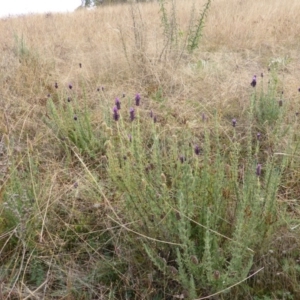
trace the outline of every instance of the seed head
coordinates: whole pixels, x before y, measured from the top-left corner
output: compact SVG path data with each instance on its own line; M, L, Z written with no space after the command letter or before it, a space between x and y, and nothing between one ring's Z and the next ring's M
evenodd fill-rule
M192 255L191 258L192 263L196 265L198 265L199 262L197 257L194 255Z
M252 79L251 86L254 87L256 86L256 75L254 75Z
M215 270L213 274L216 281L217 280L220 278L220 272L217 270Z
M141 100L140 94L137 93L135 97L135 101L137 107L138 106L140 105L140 98Z

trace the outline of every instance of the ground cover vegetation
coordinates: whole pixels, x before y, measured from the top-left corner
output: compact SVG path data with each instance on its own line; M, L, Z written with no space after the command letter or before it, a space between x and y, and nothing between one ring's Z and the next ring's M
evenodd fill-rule
M225 0L203 1L172 0L146 3L107 5L94 10L80 10L70 14L33 15L0 19L0 99L1 103L0 126L1 133L0 264L0 299L300 299L300 180L299 117L300 109L300 74L299 59L300 1L263 0L257 1Z

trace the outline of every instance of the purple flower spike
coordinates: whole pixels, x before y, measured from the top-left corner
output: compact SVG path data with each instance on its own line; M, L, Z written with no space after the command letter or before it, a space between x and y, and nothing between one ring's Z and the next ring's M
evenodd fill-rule
M118 107L117 109L116 105L113 109L113 117L115 121L118 121L119 119Z
M116 98L115 100L115 104L118 110L122 109L121 108L121 103L119 99L120 98Z
M254 75L252 79L251 86L254 87L256 86L256 75Z
M257 164L256 171L256 175L259 176L261 175L261 169L262 165L261 164Z
M150 114L150 118L153 118L153 111L151 109Z
M80 63L79 62L79 67L82 68L82 64Z
M77 121L78 119L77 115L74 115L74 120Z
M194 149L195 154L198 155L200 154L200 148L197 144Z
M72 89L72 85L71 82L68 86L70 90Z
M237 120L235 119L236 118L232 119L232 126L235 127L236 127Z
M157 122L157 118L155 114L153 117L153 122L156 123Z
M138 106L140 105L140 98L141 100L140 94L137 93L135 97L135 101L137 107Z
M298 89L298 92L300 92L300 86Z
M133 121L135 117L135 112L133 108L131 106L130 111L130 120Z
M57 90L58 86L57 82L55 82L55 83L55 87Z

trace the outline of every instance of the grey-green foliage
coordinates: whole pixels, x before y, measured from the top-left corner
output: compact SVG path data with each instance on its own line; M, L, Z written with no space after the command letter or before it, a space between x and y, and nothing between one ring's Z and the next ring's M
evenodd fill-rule
M190 52L191 52L197 48L198 48L200 40L202 36L203 29L205 24L205 20L207 16L211 4L211 0L208 0L204 6L203 11L199 14L198 18L196 17L194 21L194 10L192 10L191 15L191 20L189 30L188 39L188 43L187 47Z
M264 126L269 125L274 126L278 119L283 115L282 112L286 106L283 97L285 95L278 95L277 89L278 87L278 79L276 71L272 69L271 72L271 77L268 83L268 86L266 92L263 84L263 80L261 85L258 88L257 92L253 94L254 100L254 112L256 117L259 124Z
M189 18L189 26L185 34L182 34L183 32L179 27L177 20L177 15L176 0L171 0L171 7L169 12L167 7L169 2L166 0L159 0L160 11L161 17L161 23L163 28L164 40L164 46L161 53L160 58L168 53L172 49L181 53L185 50L187 50L191 53L199 46L208 12L211 4L211 0L208 0L205 4L203 9L198 15L195 11L195 1L192 6ZM181 38L181 43L178 42Z
M252 142L251 125L247 132L247 138L250 144L246 154L247 160L243 167L244 171L242 180L240 173L242 150L244 146L233 128L229 157L222 152L217 121L214 129L206 128L200 141L202 148L201 155L196 155L189 143L189 132L176 132L176 136L166 131L160 131L158 127L144 129L146 125L139 120L128 127L122 123L117 123L115 128L117 136L110 143L108 154L109 164L108 172L113 184L124 200L122 211L124 222L129 223L135 231L158 241L140 240L143 249L153 264L163 275L166 280L176 280L184 290L188 290L190 300L200 294L202 289L209 289L212 293L228 287L246 278L253 264L255 249L259 248L276 219L276 197L283 165L271 157L264 163L264 176L256 176L257 157L252 152L258 141ZM131 142L127 137L128 131L132 137ZM180 155L184 155L187 160L179 159ZM138 247L139 239L134 245ZM159 253L169 253L167 256Z
M76 98L72 98L62 95L53 95L54 98L57 98L55 104L52 98L49 98L47 103L48 107L48 118L45 118L45 122L53 131L58 138L67 145L76 146L81 154L87 154L91 157L94 157L98 153L103 154L104 150L103 144L104 144L106 140L107 132L99 129L97 130L92 127L91 117L91 113L86 104L82 108L78 103Z

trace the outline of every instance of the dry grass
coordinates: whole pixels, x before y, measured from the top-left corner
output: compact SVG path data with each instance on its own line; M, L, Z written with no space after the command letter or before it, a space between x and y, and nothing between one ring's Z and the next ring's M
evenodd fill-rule
M175 69L171 63L160 64L156 62L163 47L159 10L157 3L149 3L138 6L141 19L137 16L138 25L141 30L143 47L146 57L142 65L135 61L136 52L140 51L134 41L130 5L121 5L105 7L94 11L79 11L69 15L55 14L49 16L39 15L1 20L2 70L3 96L8 97L12 94L18 106L39 104L51 90L55 80L64 86L71 82L76 86L83 77L87 86L93 91L97 85L105 85L107 89L107 97L112 98L124 92L129 93L140 91L145 94L158 85L163 84L170 97L177 103L185 99L198 97L201 102L229 110L236 102L243 110L248 94L249 78L254 74L267 73L268 66L273 61L278 60L280 67L280 81L287 98L294 99L298 88L299 68L296 64L299 60L298 13L298 1L293 1L287 5L279 1L230 1L214 1L205 27L204 38L199 50L193 58L187 58ZM32 57L29 62L21 65L13 51L17 46L13 36L23 37ZM191 8L190 1L180 1L177 5L179 13L178 20L181 30L185 31L187 27ZM125 56L121 36L126 44L128 55L128 62ZM80 61L83 66L82 70L77 67ZM199 0L198 10L203 6ZM196 65L202 69L199 73Z
M198 121L203 111L210 116L216 110L225 125L230 123L232 118L241 116L248 108L251 91L250 82L253 74L265 73L265 84L268 79L268 67L278 64L279 90L284 91L284 97L288 101L292 116L300 109L298 92L300 73L299 60L300 4L299 0L290 0L288 4L281 0L231 0L214 0L208 16L200 46L192 56L184 50L180 60L175 63L171 55L165 59L159 60L164 43L158 5L154 2L139 4L133 8L129 5L105 6L92 11L79 10L71 14L34 15L0 20L0 104L0 130L3 142L7 148L6 156L14 162L10 170L26 171L28 176L32 176L32 183L38 208L37 218L42 218L42 229L32 231L31 240L37 242L40 253L46 253L42 259L49 268L53 258L57 258L60 252L70 248L73 259L59 258L61 265L70 264L63 270L58 266L55 272L68 277L74 283L73 277L81 278L80 271L71 263L89 255L89 263L94 264L92 254L102 255L98 249L93 249L85 241L85 227L77 234L72 225L82 216L76 215L78 211L94 212L87 222L92 224L99 218L103 228L102 236L111 231L113 226L105 218L106 204L100 204L91 179L81 164L65 157L52 132L44 123L43 118L47 118L47 95L55 93L54 82L58 83L62 94L77 95L79 101L85 98L89 107L94 107L99 101L98 87L105 87L101 97L102 104L112 107L114 99L124 93L131 96L138 92L142 94L146 106L158 110L164 108L153 100L161 86L169 113L167 118L162 111L158 112L159 118L171 127L181 126L199 129ZM39 290L33 291L23 286L21 277L10 292L12 299L42 298L46 291L41 281ZM177 2L179 28L183 33L187 31L192 1L182 0ZM61 236L58 231L65 226L72 232L82 240L82 249L74 249L65 243L66 236ZM293 193L297 195L299 174L294 169L292 177L287 178L287 185L293 188ZM92 123L101 130L102 113L94 109L91 114ZM49 288L56 289L59 285L49 272L47 277ZM98 294L107 294L106 288L99 284L93 287ZM135 17L139 38L135 40L132 13ZM10 180L5 169L2 182L3 188ZM100 178L106 162L95 171ZM197 100L199 107L195 110L189 99ZM196 9L200 11L205 1L197 1ZM16 257L22 257L24 249L17 249ZM35 177L39 176L39 185L34 187ZM68 92L68 85L71 81L74 90ZM58 212L64 210L66 215L65 220ZM46 217L50 211L52 216L51 223ZM72 187L75 182L79 183L79 189ZM73 299L70 292L64 299ZM299 217L295 207L291 212ZM92 159L86 167L94 166ZM54 251L50 256L48 249Z

